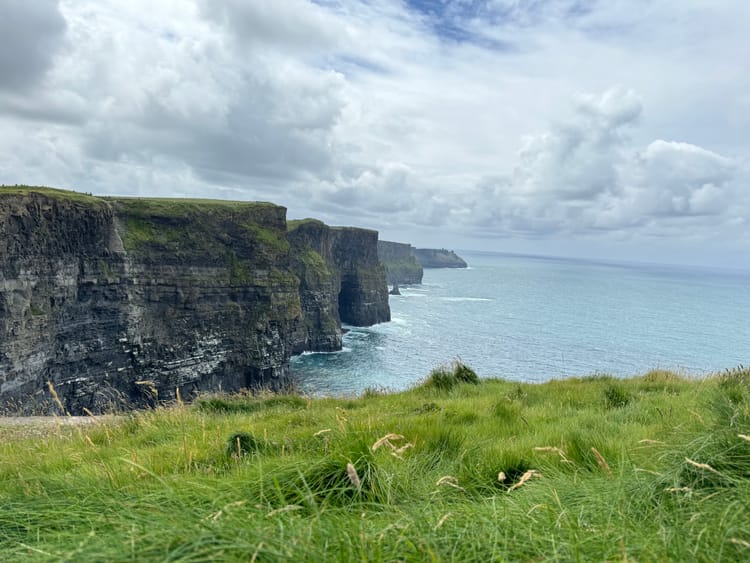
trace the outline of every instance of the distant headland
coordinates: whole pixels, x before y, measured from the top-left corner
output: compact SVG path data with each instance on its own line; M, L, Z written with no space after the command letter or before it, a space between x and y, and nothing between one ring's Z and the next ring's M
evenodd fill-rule
M442 249L417 249L406 243L378 240L378 257L386 269L387 283L391 285L405 285L422 284L423 268L466 268L468 263L453 251Z
M469 266L464 259L459 256L452 250L440 249L415 249L415 255L417 260L423 268L466 268Z

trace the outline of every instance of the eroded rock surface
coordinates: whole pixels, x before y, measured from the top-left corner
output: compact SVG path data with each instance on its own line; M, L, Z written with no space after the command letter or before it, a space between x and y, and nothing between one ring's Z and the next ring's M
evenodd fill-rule
M278 389L287 382L289 356L305 350L335 350L341 348L341 321L361 326L389 320L385 275L376 253L377 232L358 229L327 227L321 223L313 229L287 233L286 208L267 203L113 198L99 198L58 190L14 187L0 189L0 408L26 414L60 410L48 386L49 381L65 409L75 414L86 408L96 413L124 406L145 406L176 398L177 388L185 400L204 390L232 390L262 386Z

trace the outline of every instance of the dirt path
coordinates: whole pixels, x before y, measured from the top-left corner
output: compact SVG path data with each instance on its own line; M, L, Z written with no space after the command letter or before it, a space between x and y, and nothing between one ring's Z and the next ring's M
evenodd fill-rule
M54 416L0 416L0 426L44 426L60 424L72 426L91 424L100 422L99 418L84 416L56 417Z
M70 416L66 417L46 416L0 416L0 436L17 436L26 437L47 435L60 428L69 428L90 426L103 423L111 424L121 418L113 415L105 415L101 416Z

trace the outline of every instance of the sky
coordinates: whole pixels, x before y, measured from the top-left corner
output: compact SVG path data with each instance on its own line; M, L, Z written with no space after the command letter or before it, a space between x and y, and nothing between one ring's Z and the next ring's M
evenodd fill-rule
M191 197L271 201L288 207L288 218L318 217L328 223L378 229L381 238L426 246L750 269L750 2L740 0L285 0L0 0L0 183L44 185L104 195Z

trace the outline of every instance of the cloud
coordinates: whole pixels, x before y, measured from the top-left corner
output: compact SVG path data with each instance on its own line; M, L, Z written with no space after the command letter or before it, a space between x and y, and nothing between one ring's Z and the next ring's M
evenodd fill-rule
M611 193L618 190L617 169L622 160L623 128L635 122L641 112L641 104L634 92L615 89L606 92L600 97L588 95L579 97L572 120L555 126L548 132L527 138L520 154L520 162L514 174L514 190L530 196L551 197L562 203L573 200L586 201L606 193Z
M5 90L17 91L34 86L42 79L53 63L54 57L60 47L66 28L66 23L59 10L57 0L4 0L0 22L0 36L4 45L0 52L0 91Z
M308 55L312 52L325 52L335 49L347 34L347 27L328 11L314 3L303 0L256 0L249 2L242 0L223 0L219 2L208 0L200 0L201 13L231 31L234 37L240 44L254 48L279 48L287 52Z
M750 15L750 3L732 0L710 9L697 0L680 3L614 0L610 2L485 0L452 2L336 0L181 1L115 0L8 1L0 27L14 49L0 51L0 182L44 183L95 192L264 199L287 205L292 216L318 216L336 224L358 224L436 238L434 244L447 245L454 237L493 248L493 242L636 239L690 236L738 241L748 239L746 216L750 215L750 195L743 189L750 176L750 77L739 62L750 57L744 22Z
M732 194L727 188L734 176L737 166L732 160L697 146L687 143L655 140L636 159L634 174L635 189L642 200L638 209L641 213L658 216L720 215L726 210Z
M64 175L92 188L84 170L109 162L113 170L128 163L137 167L169 164L174 170L187 166L206 183L206 190L218 192L216 185L266 185L283 180L321 179L332 175L333 132L344 106L342 76L331 69L315 67L281 49L283 44L298 52L302 35L326 31L322 10L306 2L232 3L216 4L216 17L207 19L194 7L180 3L133 2L126 4L105 1L64 3L63 10L68 23L68 41L57 65L49 70L45 88L31 89L25 95L6 100L4 112L14 120L34 121L48 135L53 126L57 140L68 136L66 152L81 175ZM28 147L26 162L13 164L22 182L32 169L34 147ZM263 14L263 34L245 26L254 21L259 9ZM248 189L246 197L274 198L266 189ZM49 167L48 183L57 184L63 179ZM252 42L234 40L235 34L240 38L250 34ZM296 25L313 17L309 26ZM108 189L106 182L93 189ZM144 181L151 176L135 174Z
M530 237L547 236L556 233L592 234L599 232L626 232L656 235L672 229L674 220L688 221L693 230L715 226L716 220L730 222L732 218L732 203L741 201L737 189L738 165L731 159L690 143L656 140L639 152L626 131L635 127L642 112L642 103L633 91L615 88L601 94L578 96L569 119L553 124L550 130L525 138L514 173L477 184L471 213L466 215L466 227L480 235L504 237L510 233ZM694 219L700 216L712 216L712 223L701 224Z

